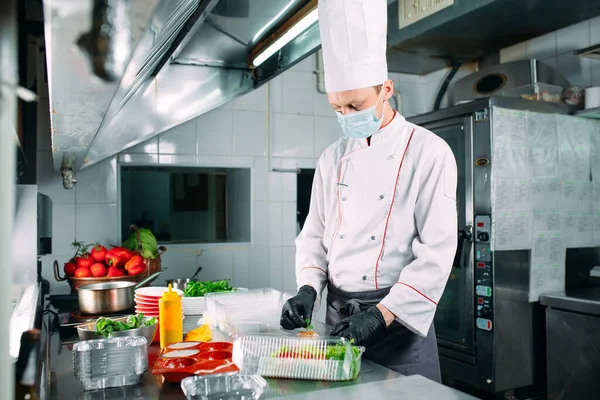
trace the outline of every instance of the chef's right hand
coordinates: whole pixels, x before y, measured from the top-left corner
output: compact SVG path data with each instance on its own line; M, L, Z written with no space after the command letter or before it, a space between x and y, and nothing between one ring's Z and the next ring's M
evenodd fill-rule
M289 330L307 327L307 319L309 322L312 317L313 310L317 295L316 290L310 286L306 285L301 287L297 295L289 299L284 305L280 321L282 328Z

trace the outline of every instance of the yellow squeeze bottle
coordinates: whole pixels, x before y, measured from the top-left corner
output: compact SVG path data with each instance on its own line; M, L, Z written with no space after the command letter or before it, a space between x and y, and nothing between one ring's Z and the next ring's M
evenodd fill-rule
M161 349L165 349L170 344L184 341L183 340L183 323L182 302L177 292L172 290L172 285L168 284L168 291L164 292L162 296L159 300L159 316L160 338L160 345Z

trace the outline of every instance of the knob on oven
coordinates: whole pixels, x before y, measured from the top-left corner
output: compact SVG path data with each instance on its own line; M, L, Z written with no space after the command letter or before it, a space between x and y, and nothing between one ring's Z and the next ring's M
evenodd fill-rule
M489 310L486 308L481 308L479 311L479 316L485 318L487 318L489 315Z
M477 234L477 236L478 240L482 242L488 242L490 238L489 235L489 233L484 231L482 231Z

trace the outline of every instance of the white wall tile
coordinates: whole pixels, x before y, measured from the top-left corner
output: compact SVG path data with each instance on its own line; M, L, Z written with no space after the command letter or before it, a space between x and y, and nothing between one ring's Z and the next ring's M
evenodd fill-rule
M37 118L36 122L37 124L36 128L37 132L36 141L36 146L37 150L44 151L51 151L51 141L50 124L49 99L46 97L39 97L37 107Z
M266 156L267 124L267 116L265 112L247 111L233 111L233 126L234 154L238 155L261 156Z
M561 74L569 81L571 85L579 85L585 87L591 86L591 67L590 60L582 57L577 57L567 53L559 56L558 59L558 67Z
M283 75L279 75L271 80L267 83L270 97L270 108L272 112L282 112L283 85L282 80Z
M119 155L119 163L124 164L132 164L147 165L158 164L158 154L131 154L125 153Z
M268 172L269 192L269 201L274 202L279 202L283 201L283 174L279 172Z
M114 156L82 170L77 175L78 182L75 187L75 197L77 203L116 203L118 198L117 193L117 158Z
M202 279L208 281L224 279L232 279L234 274L233 259L235 252L231 250L229 251L204 251L198 260L199 264L203 266L202 275Z
M200 264L203 268L197 277L197 278L203 280L207 280L205 276L210 268L210 263L206 260L201 259L205 256L198 257L198 250L192 246L188 247L180 245L176 246L171 246L167 245L167 251L161 257L161 267L168 269L163 273L161 274L157 281L164 282L169 279L190 278Z
M270 276L270 247L266 246L255 246L252 250L249 262L249 271L248 284L249 288L260 288L269 287L271 284L269 274Z
M200 116L196 119L197 141L197 149L199 155L231 155L233 152L233 111L216 109Z
M552 32L545 35L529 40L527 52L528 58L534 59L544 59L556 56L557 42L557 32Z
M557 36L557 55L561 55L565 53L568 53L572 55L573 51L589 47L590 43L590 25L589 21L583 21L583 22L572 25L559 30L556 32Z
M53 204L52 213L52 254L68 254L75 253L71 245L76 240L75 219L75 204Z
M296 202L288 202L282 203L281 226L282 231L281 242L282 246L294 246L295 241L297 234L297 206ZM273 243L270 245L274 245Z
M269 205L269 224L270 238L269 240L270 246L282 246L283 242L283 223L282 219L283 209L283 203L279 202L270 202Z
M324 117L314 116L314 157L318 158L326 148L342 137L343 134L337 118L333 117Z
M321 94L316 91L316 81L315 84L315 90L313 94L313 114L316 116L331 117L335 117L335 112L330 104L329 105L328 99L326 94Z
M194 155L167 154L166 154L158 154L158 163L161 164L173 165L186 166L195 166L197 162L197 157Z
M312 157L314 145L313 142L313 115L283 114L275 114L274 145L274 151L272 155L282 157Z
M291 71L300 71L313 73L316 69L316 56L313 52L313 54L309 56L293 67L292 66Z
M230 155L228 156L223 155L217 156L200 155L196 157L196 163L198 166L215 167L224 167L233 166L233 156Z
M133 153L154 154L158 154L158 135L152 138L145 141L126 150L127 153Z
M242 167L249 168L253 166L254 164L254 156L234 155L232 158L232 165L236 167Z
M231 282L231 286L238 287L247 288L249 283L249 259L252 249L245 249L233 252L233 278Z
M292 202L297 203L297 181L298 175L295 173L281 173L282 181L282 202Z
M196 121L193 119L164 132L159 135L159 145L158 149L160 154L196 154Z
M311 72L305 72L287 71L282 76L282 111L283 113L313 115L313 93L316 89L316 77Z
M239 97L234 100L229 104L228 108L232 110L255 111L266 111L268 98L267 95L267 86L263 85L257 89L252 91L248 93L243 96Z
M270 266L269 282L271 287L277 290L283 290L283 275L282 254L282 247L270 247L270 258L269 262Z
M282 264L283 272L282 276L283 286L283 290L289 292L295 293L297 289L295 270L295 247L293 246L282 247Z
M86 243L94 243L99 242L106 246L119 244L119 239L120 233L117 208L117 204L76 204L76 236L78 241L82 241Z
M527 41L508 47L500 50L500 63L506 63L519 60L523 60L527 59L528 53L528 45Z
M75 203L75 190L67 190L63 188L63 182L60 172L54 171L52 155L50 151L37 151L37 160L36 160L38 192L48 195L54 204L67 203Z
M254 165L252 169L253 197L255 201L269 201L269 182L268 161L267 157L254 157Z
M256 246L270 246L270 207L271 203L262 201L254 201L253 230L253 244Z

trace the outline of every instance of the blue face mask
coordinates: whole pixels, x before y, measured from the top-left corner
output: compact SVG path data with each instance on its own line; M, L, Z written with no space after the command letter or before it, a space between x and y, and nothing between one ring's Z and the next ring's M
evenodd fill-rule
M346 114L337 113L338 119L343 132L347 137L358 139L365 139L371 136L380 129L383 121L383 109L382 112L381 118L377 118L376 107L381 99L381 94L376 104L373 106L367 109Z

